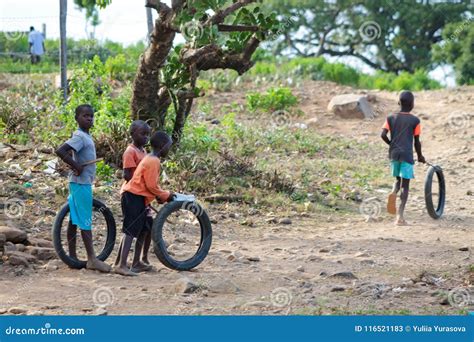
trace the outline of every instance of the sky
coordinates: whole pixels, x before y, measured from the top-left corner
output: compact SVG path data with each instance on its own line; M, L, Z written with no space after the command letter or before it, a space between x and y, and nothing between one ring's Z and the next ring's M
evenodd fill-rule
M141 40L146 40L147 27L146 20L145 0L112 0L111 5L100 11L100 24L95 31L95 37L100 41L107 39L129 45ZM46 38L59 38L59 0L0 0L0 31L29 30L30 25L41 31L42 24L46 24ZM68 0L67 36L77 39L87 38L85 12L79 11L72 0ZM435 79L449 86L453 86L452 68L446 67L434 70L430 75ZM371 72L370 68L355 59L342 59L341 61L366 72ZM164 1L169 4L170 0Z
M146 11L144 5L145 1L135 0L113 0L111 5L100 11L100 19L101 23L96 30L96 38L99 40L109 39L114 41L118 41L127 45L145 39L147 30L146 17ZM0 30L5 31L10 31L21 30L28 31L30 26L34 26L36 29L41 31L42 23L46 24L46 32L47 38L55 38L59 37L59 0L0 0ZM86 28L85 12L81 12L74 3L73 0L68 0L67 36L78 39L87 37Z

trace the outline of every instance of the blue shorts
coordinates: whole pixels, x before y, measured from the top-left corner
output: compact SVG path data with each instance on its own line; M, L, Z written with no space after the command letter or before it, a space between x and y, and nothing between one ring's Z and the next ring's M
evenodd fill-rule
M391 161L391 170L392 176L407 179L413 179L414 177L414 165L406 162L395 161Z
M93 205L92 184L81 184L70 182L69 185L70 194L69 195L68 200L70 211L70 216L72 224L76 225L82 230L92 230L92 213Z

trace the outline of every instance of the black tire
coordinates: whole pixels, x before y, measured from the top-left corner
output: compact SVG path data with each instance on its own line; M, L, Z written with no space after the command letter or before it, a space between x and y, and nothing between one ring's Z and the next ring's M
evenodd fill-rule
M434 219L439 219L443 214L445 203L446 192L444 175L442 170L440 166L432 165L428 170L425 180L424 193L425 191L425 201L427 210L429 215ZM432 189L433 182L433 178L435 174L438 180L439 188L439 192L438 203L436 203L436 208L433 202Z
M154 250L157 257L165 266L173 270L188 271L198 266L206 257L210 249L212 242L212 228L211 223L207 214L200 205L194 202L173 201L163 206L157 215L153 223L152 236L154 244ZM168 253L166 243L163 238L163 227L168 216L181 209L188 210L194 214L199 221L201 232L199 247L194 255L189 259L181 261L175 259Z
M86 260L80 260L70 257L63 247L61 239L61 233L62 229L66 229L67 224L63 226L64 220L69 212L69 206L67 202L62 207L56 216L52 230L52 240L56 253L61 260L70 267L76 269L81 269L86 267ZM109 257L113 250L115 244L116 234L116 224L112 213L108 207L98 200L94 199L93 202L93 210L102 213L106 222L107 228L107 235L105 244L103 250L98 253L97 258L102 261L104 261Z

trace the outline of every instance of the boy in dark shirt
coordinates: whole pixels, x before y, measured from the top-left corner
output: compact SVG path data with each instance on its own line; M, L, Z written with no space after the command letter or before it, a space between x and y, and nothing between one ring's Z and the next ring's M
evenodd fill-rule
M392 174L396 179L393 189L388 198L387 211L392 214L396 214L396 199L398 191L402 189L400 197L401 200L395 225L407 225L404 216L404 212L409 192L409 187L410 179L414 179L414 167L413 150L412 146L414 145L418 158L418 162L425 163L425 159L422 154L421 145L419 138L421 133L420 119L410 113L414 106L414 96L410 91L405 91L400 94L399 103L401 107L401 111L388 116L384 125L381 136L384 141L389 145L389 157L391 161L391 170ZM386 136L390 131L390 139Z

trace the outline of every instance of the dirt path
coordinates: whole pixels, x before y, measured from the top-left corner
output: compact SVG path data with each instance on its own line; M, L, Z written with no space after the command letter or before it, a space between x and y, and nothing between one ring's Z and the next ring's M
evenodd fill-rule
M289 212L274 215L290 217L291 224L269 222L269 213L259 212L245 206L213 205L207 208L217 222L213 225L214 241L210 254L203 264L193 272L177 272L166 269L153 257L156 271L131 279L112 274L105 275L86 270L74 271L57 262L57 266L16 271L0 265L0 310L15 306L24 307L29 313L58 314L114 314L324 314L332 313L389 314L452 314L464 312L474 296L474 278L467 268L474 263L474 153L472 127L474 122L467 114L474 104L474 89L462 88L454 91L420 92L417 97L416 110L423 118L423 148L427 159L442 165L447 179L447 199L445 216L436 222L426 214L422 197L425 166L416 166L417 178L412 186L407 212L410 227L393 227L393 217L384 213L383 207L387 189L382 189L373 195L381 200L381 213L368 221L355 207L352 213L336 215ZM384 117L362 125L359 121L335 121L324 112L329 95L312 83L299 90L309 95L302 105L307 119L317 115L318 121L314 127L325 133L348 135L376 144L382 144L379 135ZM393 93L378 92L376 108L397 108ZM198 289L191 293L182 293L180 281L185 276ZM450 114L454 106L460 119L454 122ZM253 226L241 225L243 219L252 219Z

